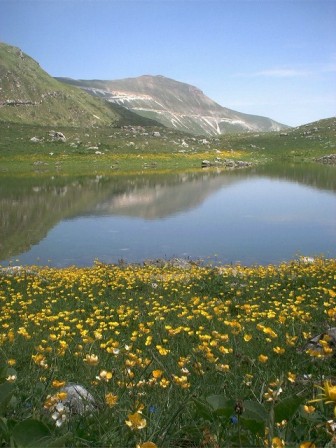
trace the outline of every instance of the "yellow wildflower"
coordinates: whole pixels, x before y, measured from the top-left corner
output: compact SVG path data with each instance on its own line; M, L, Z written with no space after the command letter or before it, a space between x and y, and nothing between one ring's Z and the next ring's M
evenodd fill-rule
M288 379L291 383L295 383L296 378L296 374L289 372L288 373L287 377Z
M324 387L318 386L317 387L323 391L321 392L319 398L318 398L314 400L311 400L311 402L321 401L325 401L326 404L332 403L336 403L336 385L332 385L330 381L324 381Z
M216 369L219 371L224 372L228 372L230 370L230 366L227 364L220 364L216 366Z
M303 442L299 445L299 448L316 448L316 446L313 442L307 441Z
M273 437L272 440L272 448L283 448L285 446L285 442L283 440L278 437Z
M273 348L273 352L275 352L275 353L280 355L284 353L285 351L285 349L278 346Z
M164 378L163 377L160 381L160 383L159 383L162 388L167 388L170 383L170 381Z
M266 363L268 360L268 356L262 354L261 353L258 357L259 362L264 363Z
M109 382L113 375L112 372L109 372L105 370L102 370L96 378L97 379L102 381Z
M156 348L160 354L160 355L165 356L171 351L168 349L166 349L160 345L157 345Z
M93 354L87 354L84 359L84 362L89 365L94 366L98 364L99 360L97 355Z
M147 423L145 418L143 418L142 413L139 411L138 411L133 414L128 414L128 420L125 420L126 425L130 427L133 430L138 430L142 429L146 427Z
M137 448L158 448L156 444L153 442L148 441L141 444L142 445L137 444L136 447Z
M282 388L280 386L278 389L274 390L270 388L268 388L268 390L264 395L264 397L268 402L275 401L282 392Z
M306 413L310 414L315 412L315 407L311 405L304 405L303 408Z
M61 381L55 380L52 382L52 386L56 388L59 388L64 386L65 385L65 381Z
M106 395L105 393L105 400L106 404L110 407L112 407L116 404L118 400L118 396L111 393L107 393Z

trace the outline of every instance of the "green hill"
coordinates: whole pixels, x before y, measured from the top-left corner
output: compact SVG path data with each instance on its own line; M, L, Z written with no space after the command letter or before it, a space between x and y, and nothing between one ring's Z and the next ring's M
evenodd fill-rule
M61 126L118 126L127 124L140 125L158 125L152 121L131 112L121 107L115 107L103 100L93 97L85 92L56 80L43 70L36 61L24 53L18 48L10 46L4 43L0 43L0 121L13 122L25 124Z

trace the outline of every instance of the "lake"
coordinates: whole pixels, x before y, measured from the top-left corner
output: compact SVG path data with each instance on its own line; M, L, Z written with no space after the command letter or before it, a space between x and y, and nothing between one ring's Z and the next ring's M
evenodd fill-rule
M303 256L312 257L321 256L336 257L336 167L313 164L275 164L238 170L203 170L167 173L143 173L127 176L115 172L109 176L96 174L89 177L69 177L42 172L23 177L13 177L4 173L0 175L0 262L1 266L34 264L61 267L70 265L90 266L97 260L107 263L130 262L141 262L154 259L185 258L216 264L241 263L245 265L279 263Z

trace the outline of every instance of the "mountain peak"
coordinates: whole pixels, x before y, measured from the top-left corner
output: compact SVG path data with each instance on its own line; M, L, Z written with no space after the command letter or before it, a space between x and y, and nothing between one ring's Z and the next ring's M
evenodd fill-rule
M288 127L268 118L245 114L222 107L203 93L198 87L160 75L150 75L146 74L138 77L107 81L73 81L73 83L94 95L102 97L108 101L118 104L145 117L154 119L166 126L198 135L216 135L231 132L248 132L277 131Z

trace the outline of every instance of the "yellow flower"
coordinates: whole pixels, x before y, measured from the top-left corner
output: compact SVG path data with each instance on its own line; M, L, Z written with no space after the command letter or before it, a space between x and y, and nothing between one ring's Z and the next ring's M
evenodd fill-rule
M167 388L170 383L170 381L164 378L163 377L160 381L160 383L159 383L162 388Z
M303 408L306 413L310 414L315 412L315 407L311 405L304 405Z
M158 448L156 444L153 442L147 441L149 442L145 442L141 444L142 445L137 444L136 448Z
M276 401L278 397L282 392L282 388L280 387L276 390L274 390L270 388L268 388L268 390L265 394L264 392L264 397L268 402L275 401Z
M107 382L111 379L113 375L112 372L109 372L105 370L102 370L99 375L99 376L96 377L96 379L101 380Z
M48 368L48 364L47 364L45 356L41 354L36 354L31 356L35 364L37 364L39 366L47 369Z
M158 369L157 370L153 370L152 373L153 377L156 379L158 379L162 377L163 373L163 371Z
M285 352L285 349L278 346L276 347L274 347L273 350L274 352L281 355L282 354Z
M244 340L245 342L249 342L253 337L253 336L249 334L245 334L244 336Z
M160 354L160 355L165 356L171 351L168 349L166 349L160 345L157 345L156 348Z
M262 354L261 353L258 357L259 362L264 363L266 363L268 360L268 356Z
M276 437L272 438L272 448L281 448L285 446L285 442L281 439L279 437Z
M59 388L64 386L65 385L65 381L61 381L55 380L52 382L52 386L56 388Z
M298 337L296 336L290 336L287 332L286 334L286 344L290 346L294 346Z
M322 392L318 398L314 400L311 400L311 402L321 401L325 401L326 404L332 403L336 403L336 385L332 385L330 381L324 381L324 385L323 387L317 386L318 388L322 390Z
M125 420L126 425L128 426L133 430L138 430L142 429L146 427L147 423L145 418L143 418L142 413L139 411L132 414L128 414L128 420Z
M219 371L224 372L228 372L230 370L230 366L227 364L220 364L216 366L216 369Z
M299 448L316 448L316 446L313 442L305 441L306 442L302 442L299 446Z
M16 364L16 360L14 359L8 359L7 364L10 366L14 366Z
M105 400L106 404L110 407L112 407L116 404L118 400L118 396L111 393L107 393L105 396Z
M296 378L296 374L289 372L288 373L288 377L287 375L288 380L292 383L295 383Z
M90 354L87 354L84 359L84 362L89 365L94 366L98 364L99 360L97 355L93 354L89 355Z

